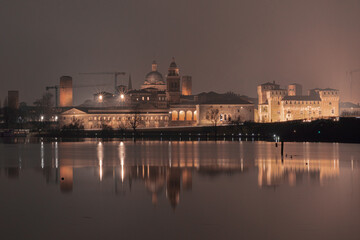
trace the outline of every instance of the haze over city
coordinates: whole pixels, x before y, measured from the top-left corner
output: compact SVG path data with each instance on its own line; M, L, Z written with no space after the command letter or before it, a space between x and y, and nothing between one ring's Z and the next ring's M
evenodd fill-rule
M112 88L113 76L103 76L79 75L80 72L123 71L131 74L134 87L138 87L143 83L145 74L150 71L150 64L154 59L158 62L159 71L165 74L169 63L174 56L181 69L181 74L193 76L193 93L209 91L225 92L230 91L256 97L256 86L267 81L275 81L283 86L295 82L302 84L305 90L324 86L339 89L342 100L346 100L351 91L345 72L360 67L360 1L184 1L62 1L34 1L0 0L0 27L2 34L0 41L0 67L1 79L0 98L2 102L9 90L20 90L20 100L30 104L44 92L46 86L57 85L61 75L71 75L75 85L109 83L109 89ZM75 89L74 104L79 104L91 97L94 89ZM360 75L354 75L355 83L353 88L360 87ZM128 75L120 78L126 84Z

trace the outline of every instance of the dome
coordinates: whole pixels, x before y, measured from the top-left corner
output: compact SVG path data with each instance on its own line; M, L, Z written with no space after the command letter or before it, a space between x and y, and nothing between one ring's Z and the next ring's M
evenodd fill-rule
M144 84L155 85L161 85L166 83L164 82L162 74L157 71L153 71L151 72L150 72L146 75Z

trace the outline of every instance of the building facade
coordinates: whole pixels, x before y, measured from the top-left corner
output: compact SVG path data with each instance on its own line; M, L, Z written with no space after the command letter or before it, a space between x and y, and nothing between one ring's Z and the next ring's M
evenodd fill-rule
M274 83L266 83L258 86L258 96L259 100L258 111L258 117L257 115L258 122L276 122L296 120L311 120L325 118L330 118L339 117L339 90L327 88L325 89L314 89L310 90L308 95L302 95L302 87L298 84L290 84L287 89L281 89L279 85Z
M215 118L217 125L224 125L232 123L232 121L254 121L254 104L235 94L203 93L196 95L192 95L192 81L191 76L185 76L181 79L179 68L173 58L168 69L165 82L162 74L157 69L157 64L154 60L150 73L146 74L144 82L139 89L133 89L129 79L129 86L118 86L125 90L115 93L101 92L94 95L93 101L85 103L77 107L64 111L59 118L60 125L61 127L75 123L82 125L85 129L94 130L109 127L116 129L131 128L135 120L137 123L137 128L154 128L175 126L179 127L184 126L201 126L212 125L214 119L209 119L208 112L212 109L218 109Z

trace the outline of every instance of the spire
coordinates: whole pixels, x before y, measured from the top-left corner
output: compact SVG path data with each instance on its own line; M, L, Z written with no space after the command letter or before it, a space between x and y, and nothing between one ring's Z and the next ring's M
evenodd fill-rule
M132 87L131 74L129 74L128 88L129 91L130 89L131 91Z
M152 71L157 71L157 64L155 60L152 62Z
M175 59L176 58L172 57L172 60L170 64L170 68L177 68L177 63L176 65Z

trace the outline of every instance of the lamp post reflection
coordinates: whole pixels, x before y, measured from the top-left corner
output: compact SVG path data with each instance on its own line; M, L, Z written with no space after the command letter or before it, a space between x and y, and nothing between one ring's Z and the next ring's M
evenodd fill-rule
M98 167L99 165L99 180L102 181L103 175L103 161L104 155L103 150L103 146L102 142L98 142L97 147Z

